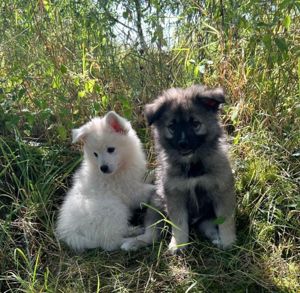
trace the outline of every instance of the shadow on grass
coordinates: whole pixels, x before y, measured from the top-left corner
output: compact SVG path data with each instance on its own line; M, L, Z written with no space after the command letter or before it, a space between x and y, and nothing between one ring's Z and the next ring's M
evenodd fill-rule
M110 253L97 249L86 252L80 255L76 255L65 247L56 255L57 261L51 264L53 275L59 276L60 287L75 290L86 290L90 292L96 292L98 287L101 288L101 292L111 292L115 291L122 292L284 292L283 287L278 287L269 274L270 270L263 254L263 249L255 244L253 238L246 223L250 220L243 216L238 228L238 236L239 240L236 246L230 250L223 251L214 247L203 239L193 236L193 242L181 255L168 255L167 250L167 241L163 239L160 244L141 249L135 252L127 253L118 251Z

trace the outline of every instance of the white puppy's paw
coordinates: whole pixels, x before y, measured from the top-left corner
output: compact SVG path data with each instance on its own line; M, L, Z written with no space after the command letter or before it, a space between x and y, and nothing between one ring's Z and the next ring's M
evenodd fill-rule
M121 244L121 249L128 252L129 251L135 251L139 249L139 248L143 246L143 245L142 241L138 240L138 239L134 237L132 238L126 238L122 245Z
M145 230L144 227L140 226L130 226L128 232L128 236L133 237L133 236L137 236L143 234Z

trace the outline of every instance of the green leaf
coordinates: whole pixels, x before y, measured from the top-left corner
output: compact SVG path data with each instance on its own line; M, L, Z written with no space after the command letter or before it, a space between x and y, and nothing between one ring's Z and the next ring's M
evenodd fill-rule
M232 121L234 125L236 125L238 117L239 111L238 107L234 107L231 115L231 121Z
M288 31L290 29L291 21L291 19L290 15L286 15L283 21L284 28L285 27Z
M233 140L233 144L236 145L239 143L241 136L239 132L234 138Z
M275 38L275 42L280 51L285 52L289 51L288 50L288 46L284 38Z
M95 84L94 89L94 90L96 93L100 93L102 90L101 86L99 84Z
M298 68L297 70L299 83L300 86L300 56L298 59Z
M95 80L91 80L93 79L89 80L85 83L84 88L85 86L85 91L89 93L92 93L93 91L94 86L95 84Z
M48 12L50 8L49 2L50 1L46 0L41 1L43 2L44 7L47 12Z
M262 37L262 39L264 45L267 49L271 49L272 39L271 40L271 35L269 34L265 35Z
M20 99L23 97L26 92L27 91L23 88L21 89L20 89L17 95L17 98Z
M79 86L80 84L80 78L78 76L74 78L74 82L75 86Z
M86 92L84 91L79 91L78 93L78 97L81 98L85 96L86 94Z
M59 136L62 140L66 140L67 136L67 131L63 125L59 125L57 129Z
M93 110L96 115L100 110L100 103L98 102L94 102L93 105Z
M101 97L101 101L102 105L106 110L107 107L109 102L109 98L105 95Z
M225 218L221 216L221 217L216 218L213 222L215 225L219 225L224 223L225 222Z
M56 74L53 78L52 84L52 88L56 89L59 88L60 88L61 84L60 77L57 75Z
M195 66L194 71L194 78L197 78L199 75L199 66Z
M67 68L63 63L60 68L61 73L63 74L67 73Z

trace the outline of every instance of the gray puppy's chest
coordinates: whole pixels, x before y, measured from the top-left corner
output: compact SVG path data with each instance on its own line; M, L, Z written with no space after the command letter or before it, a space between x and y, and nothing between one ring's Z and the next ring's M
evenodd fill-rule
M184 182L189 182L189 180L193 178L196 179L201 177L209 172L201 160L197 160L196 162L174 165L170 170L172 171L168 174L169 178L171 177L175 177L182 181L183 185L185 185L186 189L181 191L179 195L185 197L186 206L188 210L189 214L189 220L190 224L194 224L197 222L202 221L206 219L214 218L215 214L211 197L209 192L206 187L200 184L189 186L189 184L184 184ZM169 196L173 196L170 193Z
M180 173L181 173L183 178L193 178L198 177L203 175L207 172L204 165L201 160L196 161L198 162L193 162L185 164L181 164L179 168L178 168Z
M205 166L201 160L197 160L197 161L185 163L170 163L166 165L168 167L164 170L167 170L166 174L166 178L177 178L183 182L189 182L189 179L196 179L208 173L208 169Z

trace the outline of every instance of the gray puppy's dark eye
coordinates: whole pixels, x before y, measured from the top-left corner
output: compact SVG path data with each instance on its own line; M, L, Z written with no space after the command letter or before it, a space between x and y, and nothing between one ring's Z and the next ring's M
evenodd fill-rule
M175 129L175 123L173 122L168 125L167 126L168 129L170 133L174 133Z
M98 155L96 152L95 153L94 151L94 155L97 159Z
M113 147L108 147L107 150L108 153L113 153L115 150L115 148Z
M190 119L190 123L195 130L199 129L201 126L201 122L192 118Z
M194 128L198 128L202 125L201 124L199 121L193 120L192 125Z

